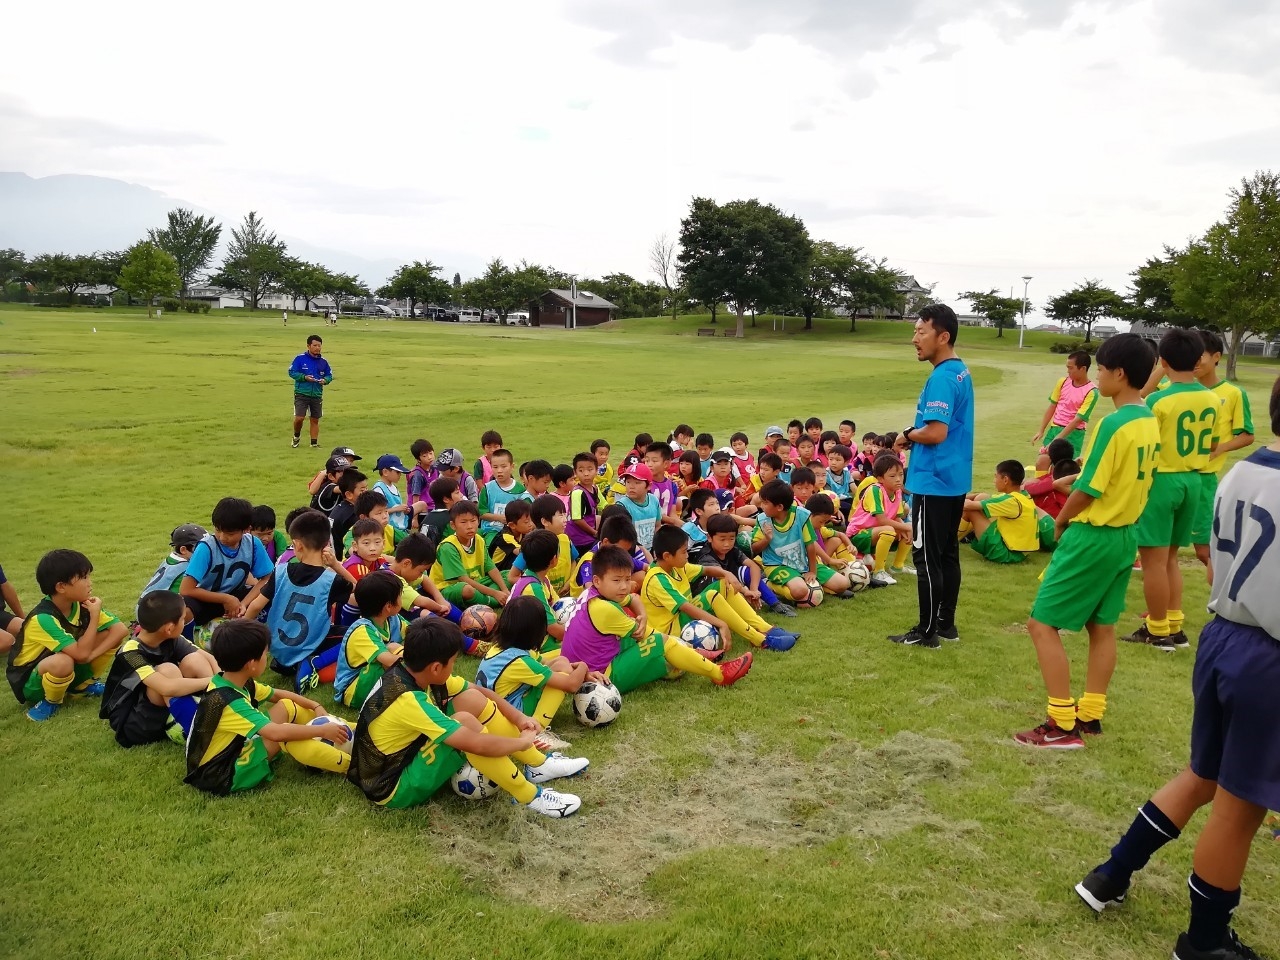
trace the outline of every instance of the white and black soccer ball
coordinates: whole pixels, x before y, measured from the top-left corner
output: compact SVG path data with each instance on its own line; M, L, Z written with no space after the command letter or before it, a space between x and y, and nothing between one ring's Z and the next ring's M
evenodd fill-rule
M608 681L601 683L590 681L584 683L573 697L573 712L576 719L586 727L600 727L611 723L620 713L622 706L622 698L616 687Z
M701 620L692 620L682 628L680 636L681 641L695 650L704 653L713 653L721 649L723 644L720 632L708 622Z
M856 593L866 589L870 582L871 572L867 566L860 560L852 560L845 566L844 573L850 582L850 588Z
M797 606L804 608L813 608L821 605L825 597L824 589L818 584L806 585L809 591L808 596L797 601Z
M334 724L345 728L349 736L348 740L340 744L322 737L316 738L324 742L347 751L351 750L351 738L355 735L349 723L341 717L330 715L317 717L308 722L308 726L322 726L328 724Z
M552 610L558 622L563 626L567 626L570 620L580 605L580 599L571 597L563 597L555 601L552 605Z
M459 796L468 800L483 800L491 797L501 790L498 784L484 775L472 765L468 763L462 766L450 779L451 788Z

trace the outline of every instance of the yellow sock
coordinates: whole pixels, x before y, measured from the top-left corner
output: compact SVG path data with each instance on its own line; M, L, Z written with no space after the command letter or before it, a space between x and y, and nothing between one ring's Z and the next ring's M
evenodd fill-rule
M468 762L485 776L492 780L522 804L529 804L537 796L537 787L529 782L510 757L485 757L468 753L466 755Z
M542 691L537 708L533 715L534 719L545 729L549 727L566 696L566 691L560 690L545 686Z
M1076 703L1074 699L1060 699L1049 697L1047 711L1049 717L1064 731L1072 731L1076 724Z
M45 699L51 703L58 704L63 703L67 692L74 679L74 674L63 677L56 677L47 672L41 675L41 683Z
M1107 698L1105 694L1086 692L1079 699L1078 717L1082 720L1100 720L1106 712Z
M330 772L344 774L350 766L352 756L335 746L317 739L306 740L286 742L282 744L282 749L301 764L317 769Z
M1168 610L1167 617L1170 635L1182 631L1185 620L1185 616L1182 610Z
M763 634L767 633L772 627L752 606L745 596L737 592L733 592L728 595L728 601L730 605L748 625Z
M1170 634L1170 623L1168 619L1155 620L1148 618L1146 622L1148 630L1153 636L1160 637L1168 637Z
M484 721L485 732L497 736L517 738L521 735L517 727L498 711L495 706L494 714L488 720ZM546 759L545 754L533 747L509 755L513 761L531 766L540 766Z
M973 524L967 520L962 520L958 529L958 536L962 538L973 531Z
M764 634L750 625L733 606L731 602L722 594L716 591L711 598L712 612L727 623L731 632L746 639L754 646L760 646L764 641Z
M722 674L718 665L697 653L691 648L670 636L662 636L664 656L668 665L718 682L722 679Z
M93 672L94 678L102 678L106 677L110 670L117 648L108 651L102 654L90 662Z
M874 548L874 565L873 572L880 572L886 569L890 551L894 543L894 538L889 535L882 535L876 538Z
M912 548L912 544L908 541L899 541L895 556L895 568L902 568L911 554Z

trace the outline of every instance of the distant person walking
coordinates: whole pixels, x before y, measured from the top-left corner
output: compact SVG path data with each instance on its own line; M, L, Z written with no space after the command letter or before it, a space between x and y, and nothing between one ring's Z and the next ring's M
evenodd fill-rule
M310 447L318 448L319 422L322 415L323 387L333 381L333 374L329 364L321 355L323 342L320 336L312 335L307 338L307 350L295 358L289 370L289 376L294 382L294 411L292 447L297 448L300 442L300 434L303 421L309 414L310 420Z
M958 534L966 496L972 485L974 402L971 373L953 351L959 326L955 312L945 304L931 304L920 311L912 339L919 360L934 365L920 397L913 425L902 434L913 445L905 485L912 497L913 561L918 577L919 621L905 633L889 637L894 643L936 649L940 639L959 640L956 612L961 582Z
M1034 445L1043 441L1042 451L1059 436L1070 442L1077 458L1081 455L1085 434L1085 428L1098 399L1097 387L1090 379L1091 356L1083 350L1069 354L1066 364L1066 376L1060 379L1049 397L1049 405L1045 411L1040 429L1031 440Z

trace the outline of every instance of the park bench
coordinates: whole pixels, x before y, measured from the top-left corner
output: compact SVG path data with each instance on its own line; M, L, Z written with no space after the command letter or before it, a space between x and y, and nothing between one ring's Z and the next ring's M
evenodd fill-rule
M716 328L697 328L696 335L700 337L704 336L715 337L717 334Z

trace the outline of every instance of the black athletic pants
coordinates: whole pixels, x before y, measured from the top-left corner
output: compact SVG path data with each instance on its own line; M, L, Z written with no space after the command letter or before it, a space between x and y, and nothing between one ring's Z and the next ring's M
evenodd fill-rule
M919 630L926 635L936 633L940 627L954 627L961 580L958 529L963 517L965 496L912 495L912 518L914 533L912 557L918 574Z

